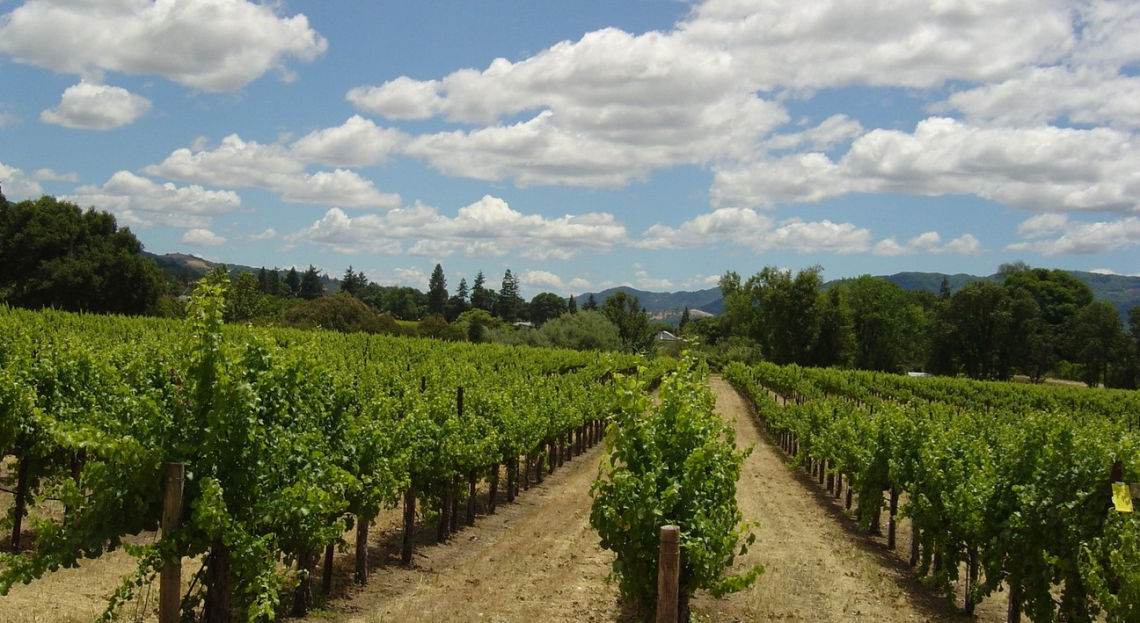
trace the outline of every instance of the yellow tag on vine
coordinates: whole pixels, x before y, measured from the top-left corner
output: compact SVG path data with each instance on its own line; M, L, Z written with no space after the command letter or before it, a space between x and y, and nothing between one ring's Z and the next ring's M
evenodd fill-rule
M1113 483L1113 501L1117 511L1130 513L1133 512L1133 506L1130 488L1127 484L1121 482Z

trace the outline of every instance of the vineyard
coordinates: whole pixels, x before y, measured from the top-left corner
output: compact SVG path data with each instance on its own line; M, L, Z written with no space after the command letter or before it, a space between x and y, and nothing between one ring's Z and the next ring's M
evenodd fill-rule
M926 584L953 601L961 585L963 612L972 613L976 604L999 591L1007 592L1007 621L1020 621L1023 614L1035 621L1088 621L1103 612L1110 621L1136 621L1140 615L1140 523L1134 513L1117 512L1114 503L1114 482L1135 482L1140 474L1140 439L1134 431L1140 411L1136 393L905 377L759 364L752 367L734 363L725 370L725 377L756 405L758 417L782 448L837 498L843 496L866 532L880 533L885 516L888 548L895 548L897 519L909 517L912 528L909 562Z
M487 492L490 513L499 498L508 500L601 437L601 422L611 408L609 380L614 371L633 367L634 358L563 351L474 346L424 340L222 326L222 284L200 284L186 323L0 309L0 457L14 474L13 503L0 527L14 554L0 554L0 595L13 586L122 547L138 560L137 571L122 580L104 615L109 618L170 561L199 560L188 591L179 595L182 613L202 612L207 620L270 619L285 611L302 615L310 606L322 553L327 562L348 528L366 543L369 523L384 509L405 508L403 560L411 561L416 518L434 520L441 542L460 525L476 521L475 489ZM165 492L181 480L183 509L164 519ZM52 500L63 510L55 516L36 517L34 500ZM163 538L141 545L129 536L156 529L164 523ZM356 565L357 582L367 581L368 563L362 554Z
M595 482L594 534L580 505L566 530L620 552L631 524L711 522L673 505L692 494L726 511L728 542L685 545L707 570L733 564L737 521L747 520L763 545L740 549L739 579L702 579L714 593L740 589L763 595L762 564L778 577L784 571L763 535L776 510L756 504L758 471L747 450L733 451L733 430L718 423L700 366L666 376L669 361L659 360L649 369L639 357L222 325L222 283L200 284L185 322L0 309L0 470L9 484L11 504L0 526L0 592L123 548L137 561L111 596L104 618L110 619L175 562L192 561L175 597L180 613L209 621L270 620L283 614L304 615L320 592L328 593L334 551L355 531L354 581L369 582L368 529L380 515L401 517L400 561L412 562L415 530L431 525L439 542L550 475L596 442L609 422L612 480ZM1140 480L1140 400L1136 393L897 376L788 366L730 364L723 377L755 406L754 416L785 453L855 516L865 532L882 533L893 550L900 521L909 524L909 563L923 584L966 613L1005 592L1007 620L1136 621L1140 615L1140 520L1115 508L1113 484ZM731 485L739 477L752 499L737 509ZM645 383L666 377L655 406L644 395ZM584 465L575 474L577 505L586 498ZM641 560L654 544L640 543L628 554ZM591 574L608 558L593 546ZM629 578L654 572L624 563ZM180 490L181 507L170 508L172 490ZM655 467L677 460L676 474ZM162 537L142 541L134 535L158 532ZM692 488L701 478L711 489Z

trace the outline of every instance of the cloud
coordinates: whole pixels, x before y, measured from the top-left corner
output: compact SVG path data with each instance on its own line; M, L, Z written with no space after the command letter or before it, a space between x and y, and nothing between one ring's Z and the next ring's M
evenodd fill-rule
M567 286L561 277L551 272L543 270L531 270L529 269L522 272L518 277L520 284L535 290L550 290L558 292L562 292L567 290Z
M4 111L0 110L0 128L3 128L9 125L12 125L16 123L20 120L19 117L14 114Z
M0 162L0 185L6 198L12 201L16 201L31 198L38 198L44 194L44 190L35 177L27 175L20 169L6 165Z
M926 195L970 194L1027 210L1049 212L1080 210L1131 212L1140 207L1140 153L1133 148L1133 134L1106 128L1080 129L1043 126L1028 128L977 127L950 118L930 118L919 123L913 133L875 129L856 139L842 159L835 161L820 153L793 155L743 166L725 165L717 168L712 193L714 204L769 206L782 202L814 202L849 193L903 193Z
M79 175L73 172L64 174L60 174L49 168L42 168L33 171L31 177L37 181L48 181L79 182Z
M1053 239L1036 239L1007 245L1006 250L1035 252L1047 257L1077 254L1085 255L1106 253L1140 245L1140 217L1129 217L1113 221L1085 222L1064 222L1060 231L1030 230L1028 234L1036 238L1041 238L1049 233L1061 235Z
M340 126L315 131L293 143L291 148L296 155L308 162L315 162L331 166L354 167L373 165L383 161L396 152L407 136L398 130L380 128L373 122L355 114Z
M923 89L937 87L949 81L986 81L1002 79L1030 65L1053 63L1073 47L1072 19L1067 4L1059 0L1001 0L982 3L848 0L819 0L805 3L776 0L708 0L696 7L679 29L678 37L692 44L728 50L740 79L760 90L809 90L848 85L898 86Z
M6 15L0 25L0 51L21 62L63 73L90 77L109 70L134 75L157 75L183 85L209 91L234 91L272 70L280 70L287 79L286 60L292 57L308 63L325 52L328 42L309 26L306 16L283 17L276 12L281 3L255 3L242 0L116 0L112 2L77 2L70 0L30 0Z
M143 168L147 174L214 186L261 188L280 195L284 202L336 206L347 208L391 208L400 205L399 195L380 192L371 181L363 178L355 172L343 169L306 173L305 161L290 149L280 144L262 144L252 141L245 141L235 134L226 137L216 149L193 151L187 148L177 149L161 163ZM313 149L322 144L329 145L320 139L314 139L305 149Z
M455 217L443 216L434 208L419 203L383 214L367 214L351 218L340 209L331 209L310 227L288 236L289 241L305 241L324 246L341 253L372 253L384 255L398 255L413 250L419 255L444 256L457 252L476 257L496 256L511 251L523 251L534 248L558 248L571 257L584 250L605 251L626 240L626 229L609 214L593 213L555 218L523 214L511 208L502 199L486 196L477 202L459 209Z
M181 243L193 246L218 246L226 243L226 238L220 236L206 229L192 229L186 232L180 239Z
M175 227L204 228L208 226L212 217L233 212L241 209L241 198L232 191L208 190L198 185L178 187L172 183L159 184L149 179L127 171L118 171L102 186L81 186L65 199L81 205L91 205L101 210L112 212L125 224L136 227L147 227L158 224Z
M669 279L663 278L657 278L650 276L641 264L635 264L635 284L638 289L653 291L658 291L673 289L673 284Z
M631 246L649 249L684 249L723 245L727 243L760 252L776 249L787 249L802 252L820 252L849 253L866 251L870 248L871 234L869 230L847 223L833 223L829 221L807 222L794 218L777 223L774 219L749 208L721 208L686 221L676 228L659 224L652 226Z
M576 42L562 42L516 64L499 58L483 71L464 69L437 80L417 81L403 76L378 87L359 87L350 91L347 98L363 110L397 119L422 119L439 116L453 122L477 125L475 129L424 135L411 140L406 151L447 175L494 181L510 179L520 186L549 185L616 187L647 176L654 169L687 164L703 164L715 158L748 153L764 135L789 119L782 105L761 98L735 81L731 56L713 47L691 45L676 37L656 32L635 36L613 28L588 33Z
M248 236L247 238L252 241L263 241L275 239L278 235L278 232L272 228L269 228L258 234Z
M983 85L951 94L945 101L931 106L931 110L938 113L960 111L971 123L1003 126L1038 126L1062 120L1075 124L1105 124L1118 129L1140 129L1140 77L1120 75L1113 69L1053 66L1032 68L1005 81Z
M75 129L98 130L110 130L129 125L150 110L152 104L148 99L131 93L123 88L81 82L66 89L62 96L60 104L56 108L45 110L40 114L41 122Z
M903 255L911 255L921 253L936 254L977 255L981 250L981 242L971 234L965 234L946 243L942 243L940 235L936 232L927 232L911 239L905 244L898 243L893 237L882 240L873 247L872 251L873 255L892 257Z

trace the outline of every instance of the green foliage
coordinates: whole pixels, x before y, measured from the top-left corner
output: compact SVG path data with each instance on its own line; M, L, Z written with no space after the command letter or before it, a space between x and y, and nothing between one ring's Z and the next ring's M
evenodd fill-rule
M427 314L442 317L445 315L448 298L448 294L445 277L441 265L437 263L430 277L427 295Z
M74 204L46 196L36 200L0 204L0 299L13 305L35 309L50 307L66 310L139 315L151 311L163 290L162 273L152 261L141 256L142 246L128 228L118 228L114 217L107 212L83 211Z
M621 340L617 327L598 311L583 311L575 314L565 314L545 323L538 331L551 346L582 351L621 351Z
M656 604L659 530L667 524L681 527L681 557L680 590L685 597L702 588L717 596L747 588L764 570L759 565L738 576L726 575L736 555L743 554L754 540L737 507L734 493L743 460L751 450L736 450L733 429L714 412L714 399L706 384L707 369L686 362L664 377L660 391L660 404L653 405L636 379L617 375L617 411L606 435L608 458L590 492L594 499L589 522L599 532L602 546L615 552L613 567L623 598L643 612L651 612Z
M299 303L289 308L283 316L286 326L308 329L320 328L345 333L361 332L370 333L393 333L395 322L389 317L381 316L358 299L344 292L328 297L323 297Z
M548 321L557 318L562 315L568 313L566 300L556 294L548 292L544 292L534 296L529 305L530 311L530 321L536 326L541 326Z
M653 336L645 310L641 307L638 298L623 291L618 291L606 299L602 307L602 312L608 320L617 327L622 351L630 353L644 353L652 347Z
M311 300L319 298L325 295L324 287L320 280L320 276L314 266L310 265L303 275L300 277L299 288L296 295L305 300Z

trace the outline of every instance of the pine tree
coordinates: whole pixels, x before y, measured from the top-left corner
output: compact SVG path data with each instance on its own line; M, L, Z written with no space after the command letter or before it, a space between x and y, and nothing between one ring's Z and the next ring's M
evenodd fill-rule
M446 313L446 309L448 298L448 293L446 287L446 281L442 267L437 263L429 279L427 311L428 315L433 315L442 316Z
M519 285L517 279L508 268L504 275L498 299L495 306L496 315L508 322L515 322L523 315L525 304L519 293Z
M480 269L475 278L470 297L470 303L473 308L480 309L489 312L493 311L496 295L494 291L485 287L485 279L482 271Z
M573 314L578 312L577 304L574 296L572 294L569 298L567 307L569 313Z
M288 296L297 297L300 292L301 280L295 268L296 267L291 267L286 277L285 282Z
M679 328L683 330L690 321L690 311L688 306L686 306L680 319Z
M368 280L363 272L355 272L350 264L341 280L340 290L353 296L359 298L368 284Z
M309 264L309 267L300 279L299 295L301 299L312 300L325 296L324 287L322 283L315 267Z
M588 298L587 302L583 305L582 309L586 311L598 311L598 304L595 298L594 294L591 293Z

